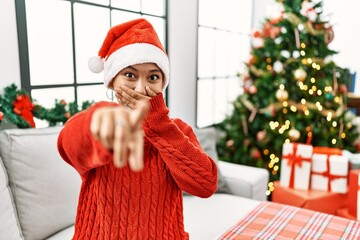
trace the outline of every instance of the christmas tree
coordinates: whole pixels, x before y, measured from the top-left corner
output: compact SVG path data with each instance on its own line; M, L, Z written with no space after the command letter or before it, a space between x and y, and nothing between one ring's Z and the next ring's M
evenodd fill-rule
M282 145L286 142L297 142L306 143L316 146L326 146L348 150L353 152L357 149L354 142L358 135L355 127L352 123L354 115L346 106L347 96L347 86L351 77L348 69L339 67L332 59L333 55L337 53L328 47L334 36L334 32L328 20L323 17L322 1L284 0L278 0L268 7L267 16L261 24L261 29L253 32L250 57L246 64L246 72L242 75L244 94L240 95L233 103L233 111L225 120L216 126L221 134L219 138L217 147L220 158L225 161L264 168L270 170L270 181L279 180Z

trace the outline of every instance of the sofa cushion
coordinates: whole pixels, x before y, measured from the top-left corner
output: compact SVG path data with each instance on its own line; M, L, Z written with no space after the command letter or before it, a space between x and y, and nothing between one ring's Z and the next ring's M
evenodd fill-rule
M0 239L10 239L15 240L22 239L20 227L16 215L16 209L14 205L12 200L12 196L7 175L0 155L0 230L1 236L0 234Z
M259 201L232 195L229 194L217 193L208 198L200 198L188 195L185 195L183 199L184 217L184 221L185 231L187 231L191 240L201 240L220 239L219 237L244 217L261 202Z
M68 240L72 239L75 230L74 225L73 225L53 235L46 239L47 240Z
M216 129L212 127L207 127L209 128L195 129L194 130L194 131L200 144L206 153L214 160L218 167L218 185L217 192L227 192L227 189L226 182L220 171L218 163L219 160L216 148L217 134Z
M43 239L65 228L70 226L74 223L81 180L77 172L62 160L57 150L57 138L61 127L48 127L50 128L28 129L11 129L0 132L0 153L8 174L10 186L17 209L19 221L21 226L23 235L26 240L36 240Z

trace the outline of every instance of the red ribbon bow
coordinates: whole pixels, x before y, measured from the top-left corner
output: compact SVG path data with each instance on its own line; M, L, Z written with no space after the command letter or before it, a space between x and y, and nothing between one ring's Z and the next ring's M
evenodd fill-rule
M33 117L32 110L34 109L34 105L31 101L29 95L26 94L26 95L19 94L13 104L14 108L13 111L17 114L21 116L31 127L35 128L35 123Z

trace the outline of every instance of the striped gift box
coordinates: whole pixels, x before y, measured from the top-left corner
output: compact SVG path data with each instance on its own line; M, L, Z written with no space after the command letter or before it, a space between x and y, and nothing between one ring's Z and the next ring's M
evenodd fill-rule
M262 202L244 218L222 235L219 239L224 240L241 240L258 239L267 240L271 239L282 240L305 239L317 239L336 240L340 239L353 240L358 240L360 237L360 222L328 214L282 204L264 201Z

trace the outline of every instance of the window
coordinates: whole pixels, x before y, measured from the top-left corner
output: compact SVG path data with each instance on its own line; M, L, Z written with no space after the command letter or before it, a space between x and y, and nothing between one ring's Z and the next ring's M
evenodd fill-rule
M227 113L231 112L231 103L242 91L239 77L238 76L244 69L243 63L248 58L250 50L250 36L252 17L253 0L226 0L222 1L210 0L198 0L199 5L198 8L198 50L197 83L197 117L196 121L197 127L203 127L215 124L223 120Z
M103 85L103 73L95 74L88 69L87 63L89 58L97 54L109 28L119 23L140 17L144 17L152 23L165 47L166 43L167 16L166 14L167 0L82 0L15 0L17 16L22 88L28 91L36 102L46 107L54 106L54 99L63 99L68 102L76 100L79 104L86 100L107 100L106 89Z

